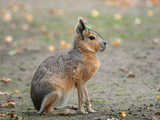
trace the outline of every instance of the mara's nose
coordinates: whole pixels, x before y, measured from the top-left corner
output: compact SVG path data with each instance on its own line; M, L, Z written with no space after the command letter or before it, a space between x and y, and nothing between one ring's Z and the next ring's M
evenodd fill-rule
M104 43L105 47L107 43L105 40Z

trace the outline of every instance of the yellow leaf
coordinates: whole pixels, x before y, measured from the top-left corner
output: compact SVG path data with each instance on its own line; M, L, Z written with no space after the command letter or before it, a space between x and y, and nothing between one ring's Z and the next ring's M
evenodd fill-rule
M19 94L21 92L18 90L13 91L17 94Z
M92 10L91 15L94 17L98 17L99 16L99 12L96 10Z
M116 40L112 43L113 44L111 45L115 47L120 46L121 42L121 39L118 39Z
M71 48L73 46L71 44L67 43L66 46L67 48Z
M147 13L148 16L151 17L155 15L153 11L151 10L150 9Z
M64 41L61 41L60 43L60 47L63 48L71 48L72 46L72 45Z
M53 45L50 45L48 48L50 52L53 52L55 49Z
M160 99L160 95L157 95L156 98L159 99Z
M25 17L28 22L32 22L33 20L33 15L31 14L26 14Z
M124 117L126 117L126 113L125 112L121 112L121 116Z

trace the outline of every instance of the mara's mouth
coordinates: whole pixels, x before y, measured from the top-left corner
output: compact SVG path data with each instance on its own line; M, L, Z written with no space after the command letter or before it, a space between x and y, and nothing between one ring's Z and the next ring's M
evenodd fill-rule
M100 48L100 52L103 52L106 48L106 46L104 46Z

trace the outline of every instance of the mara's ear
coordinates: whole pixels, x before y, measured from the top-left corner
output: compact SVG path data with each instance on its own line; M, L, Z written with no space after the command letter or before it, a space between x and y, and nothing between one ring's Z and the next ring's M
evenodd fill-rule
M80 37L83 41L84 39L83 31L86 29L85 24L85 23L82 17L78 17L78 23L75 28L76 33L79 34L80 34Z

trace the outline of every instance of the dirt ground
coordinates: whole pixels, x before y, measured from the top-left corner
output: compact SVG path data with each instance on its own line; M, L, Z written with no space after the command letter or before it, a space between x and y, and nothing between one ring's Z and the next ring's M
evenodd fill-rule
M156 117L154 120L160 120L160 100L158 96L160 95L160 25L159 21L160 17L159 13L160 9L159 6L152 7L147 7L141 3L133 7L126 9L126 8L106 6L103 0L80 0L82 1L74 0L40 0L36 1L30 0L20 0L15 3L21 7L19 11L14 13L11 22L4 22L1 16L0 21L0 78L4 77L9 78L13 81L7 84L0 82L0 91L7 91L12 94L9 96L0 96L0 104L4 103L7 99L13 99L16 103L16 108L0 108L0 113L5 113L11 111L14 113L22 115L25 120L89 120L106 120L113 117L114 118L128 120L150 120ZM71 116L55 116L51 115L47 116L37 114L30 99L30 85L34 72L40 63L46 58L54 54L55 53L48 50L48 46L53 45L55 46L56 50L63 50L58 47L61 40L65 40L72 45L73 39L73 29L79 15L87 19L88 23L94 25L104 38L109 41L109 47L102 53L97 53L101 62L101 67L97 73L87 84L89 91L89 95L92 100L93 107L97 112L84 115L78 114ZM1 13L6 9L11 10L9 0L1 0L0 5ZM71 99L68 103L77 105L77 93L74 89ZM23 17L23 13L29 13L33 15L33 21L26 21ZM96 17L91 16L91 12L94 8L100 12L100 16ZM113 41L117 39L121 39L121 43L119 47L112 46ZM6 43L5 38L8 34L13 37L12 43ZM122 20L115 20L114 14L120 14L123 16ZM147 10L153 10L155 15L151 16L147 16ZM13 55L13 50L17 49L20 48L21 52ZM24 24L30 25L28 29L23 29ZM54 13L52 9L62 9L58 12ZM122 117L122 112L126 112L126 117ZM0 119L5 120L8 118L6 117L0 117ZM17 93L14 91L16 90L20 91ZM16 28L14 28L14 24L16 24Z

